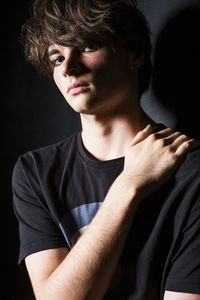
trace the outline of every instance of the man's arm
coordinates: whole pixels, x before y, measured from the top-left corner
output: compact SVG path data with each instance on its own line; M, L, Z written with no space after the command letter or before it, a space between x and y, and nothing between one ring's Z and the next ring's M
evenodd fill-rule
M65 249L49 250L36 253L29 256L25 259L37 300L38 299L46 300L53 299L61 300L68 299L96 299L94 300L102 299L108 287L123 248L130 226L132 218L136 208L132 199L136 199L136 193L132 190L135 188L129 188L122 176L117 178L115 183L110 190L104 202L91 223L75 245L69 253Z
M59 300L70 299L75 300L88 299L102 299L108 288L122 251L137 207L144 197L145 197L165 182L180 163L187 151L195 147L197 143L178 133L174 133L169 128L155 134L151 134L151 127L148 127L135 137L126 154L124 170L115 181L111 187L101 207L85 232L74 246L69 253L65 248L48 250L36 253L31 255L26 258L26 264L37 300L55 299Z
M199 294L195 294L183 293L168 291L165 291L164 298L163 300L200 300L200 296Z

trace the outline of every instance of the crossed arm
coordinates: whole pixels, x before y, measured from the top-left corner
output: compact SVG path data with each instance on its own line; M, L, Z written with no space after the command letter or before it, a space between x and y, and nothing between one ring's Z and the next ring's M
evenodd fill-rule
M28 256L25 260L26 264L37 300L62 300L66 299L79 300L102 300L108 288L121 254L137 208L143 199L166 181L181 162L187 152L197 146L196 142L179 133L167 129L155 134L151 134L151 128L149 125L134 138L125 156L125 163L124 170L115 181L111 187L101 207L85 232L70 251L66 248L52 249L39 252ZM200 295L181 293L166 291L164 296L164 300L200 300Z

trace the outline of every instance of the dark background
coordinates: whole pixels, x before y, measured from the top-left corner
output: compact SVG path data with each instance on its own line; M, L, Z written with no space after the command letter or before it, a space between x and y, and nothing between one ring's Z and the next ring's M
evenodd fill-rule
M34 300L26 271L17 266L17 261L19 245L17 222L13 213L12 202L11 181L12 171L18 156L30 150L56 142L70 135L80 128L79 116L67 105L64 99L59 93L54 83L36 73L32 67L24 61L23 55L18 38L21 27L28 15L29 1L22 0L18 1L13 0L1 5L1 90L1 99L3 130L1 151L2 167L1 186L2 195L1 199L2 207L2 236L1 243L2 253L1 258L2 286L0 299ZM138 0L138 5L144 13L148 20L152 31L153 57L154 70L150 89L142 98L141 103L147 114L155 120L173 128L177 127L191 136L200 139L198 106L200 99L199 79L200 65L200 43L199 39L200 29L200 0Z

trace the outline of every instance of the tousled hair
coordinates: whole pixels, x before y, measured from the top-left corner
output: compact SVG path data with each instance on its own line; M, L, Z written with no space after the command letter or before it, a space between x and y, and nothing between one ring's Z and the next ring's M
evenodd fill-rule
M118 44L129 51L134 52L136 56L144 55L144 60L139 69L139 89L141 94L148 88L151 74L151 51L150 30L147 22L143 14L139 11L135 0L33 0L31 15L22 28L22 39L24 43L25 55L26 59L34 66L39 73L52 77L52 66L48 58L48 48L51 42L64 46L71 46L80 47L87 43L94 43L102 44L113 50Z

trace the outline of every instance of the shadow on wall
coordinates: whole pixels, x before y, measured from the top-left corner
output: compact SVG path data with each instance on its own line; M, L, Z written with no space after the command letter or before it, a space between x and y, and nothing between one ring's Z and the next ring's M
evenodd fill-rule
M200 68L200 6L191 6L179 12L178 15L167 23L160 33L156 42L155 51L155 59L153 69L153 77L152 81L153 85L153 91L156 97L169 109L175 113L177 121L176 122L176 129L186 133L188 135L200 139L200 128L199 124L200 116L199 112L200 94L200 75L199 77Z

